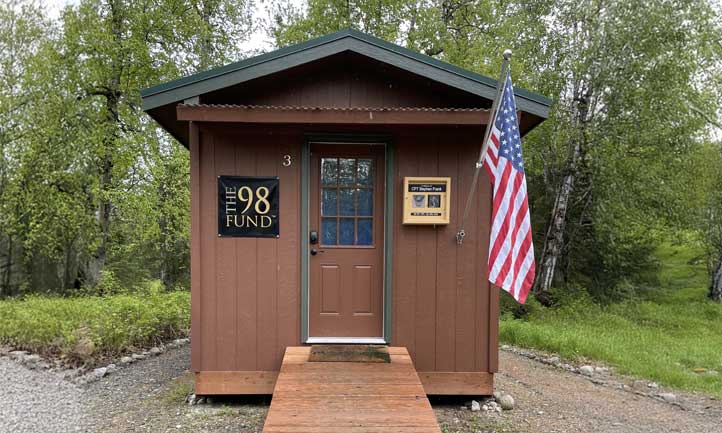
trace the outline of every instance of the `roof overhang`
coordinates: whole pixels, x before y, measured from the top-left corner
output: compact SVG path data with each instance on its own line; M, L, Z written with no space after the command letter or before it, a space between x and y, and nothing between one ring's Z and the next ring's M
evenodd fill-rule
M226 88L349 51L359 54L440 83L492 101L496 93L496 80L385 41L355 30L347 29L299 44L287 47L265 54L162 84L141 91L142 107L146 111L182 142L186 140L185 133L177 122L181 119L173 119L176 104L186 101L196 101L201 95ZM517 108L524 113L528 113L542 120L548 117L551 100L543 96L515 87Z

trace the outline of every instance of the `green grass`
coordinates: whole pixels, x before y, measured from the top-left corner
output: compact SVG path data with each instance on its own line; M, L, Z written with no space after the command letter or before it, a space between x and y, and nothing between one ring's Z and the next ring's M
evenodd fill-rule
M61 356L75 362L84 362L100 357L119 354L134 348L145 347L186 334L190 323L190 293L177 291L168 293L147 292L100 297L95 296L62 298L33 296L24 298L0 301L0 344L49 355Z
M184 404L187 397L193 392L194 386L193 375L189 373L173 380L161 396L163 401L167 404L172 405Z
M657 256L662 263L659 276L660 288L646 294L638 300L605 306L596 305L586 301L579 301L555 310L537 308L524 320L513 319L509 314L503 317L500 326L500 339L506 343L556 352L567 358L586 358L601 361L615 367L619 372L653 380L672 387L722 396L722 305L706 300L707 274L696 247L666 245L658 249ZM705 369L701 373L694 369Z

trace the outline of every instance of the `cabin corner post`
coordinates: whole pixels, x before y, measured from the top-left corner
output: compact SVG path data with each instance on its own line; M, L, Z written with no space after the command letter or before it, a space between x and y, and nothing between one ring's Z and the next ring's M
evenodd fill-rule
M499 358L499 331L500 309L500 288L494 285L486 279L485 283L487 284L489 300L488 306L489 312L489 348L488 371L495 374L498 370ZM491 191L491 183L487 181L486 188L488 199L488 209L493 209L493 195ZM489 214L488 227L489 229L485 231L484 237L482 241L488 244L490 238L491 216Z
M189 122L190 173L191 211L191 334L191 370L198 373L201 369L200 357L201 351L201 334L200 330L201 298L201 234L200 226L201 222L200 207L201 198L200 193L200 131L197 123Z
M393 328L393 252L395 247L393 238L394 226L394 210L395 174L394 145L392 139L388 139L385 144L385 160L386 164L385 169L385 199L384 232L385 237L384 242L384 327L383 331L386 344L392 344Z
M499 357L499 341L500 291L498 287L489 284L489 295L490 299L489 306L489 318L490 322L489 327L489 373L495 373L498 371Z
M309 337L309 286L310 282L309 269L309 199L310 187L309 183L310 167L310 143L308 137L302 141L301 156L301 183L300 187L301 193L301 221L300 225L301 229L300 243L301 265L301 343L306 343Z

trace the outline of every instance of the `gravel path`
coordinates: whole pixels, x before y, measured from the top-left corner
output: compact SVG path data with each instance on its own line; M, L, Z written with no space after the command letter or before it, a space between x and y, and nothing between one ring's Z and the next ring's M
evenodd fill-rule
M81 431L84 424L86 409L82 399L83 389L62 379L59 375L45 371L30 370L6 358L0 358L0 432L4 433L29 432L63 433Z
M588 377L568 372L513 353L502 351L500 355L500 373L495 376L495 385L497 390L511 394L516 401L515 410L501 414L483 413L460 410L461 401L438 400L434 406L443 430L449 432L478 432L577 433L722 433L722 403L714 398L672 390L677 397L672 405L652 395L671 390L655 389L652 393L646 382L613 375Z
M193 377L188 370L190 357L189 347L185 346L136 363L89 385L87 391L88 406L93 414L90 418L88 432L112 433L117 432L166 432L211 433L232 431L239 433L259 433L271 398L265 397L248 399L236 398L217 399L212 405L189 406L184 400L192 390Z
M192 375L188 372L189 348L184 346L121 369L95 382L79 387L63 380L55 373L28 369L4 358L0 358L0 432L107 432L235 432L250 433L261 432L270 397L213 399L212 404L190 406L183 400L192 389ZM672 404L650 396L646 384L641 391L633 379L608 375L590 378L547 365L503 350L500 355L501 372L496 376L497 389L512 394L517 402L514 410L498 414L491 412L471 412L460 407L469 398L431 399L443 433L665 433L722 433L722 403L710 397L673 391L678 396Z

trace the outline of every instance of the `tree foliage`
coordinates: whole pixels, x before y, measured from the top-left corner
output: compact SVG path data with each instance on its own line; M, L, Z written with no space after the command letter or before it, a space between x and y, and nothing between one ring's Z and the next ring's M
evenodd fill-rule
M493 2L483 0L359 2L311 0L303 11L284 5L277 7L271 31L279 46L345 27L353 27L490 76L496 76L504 47L513 49L512 73L516 84L550 96L554 101L549 119L525 138L525 152L538 265L537 294L543 297L551 286L583 286L599 298L610 299L625 293L631 283L639 282L654 265L651 254L657 244L679 230L697 229L703 197L712 187L705 176L722 171L722 165L695 165L713 138L708 120L718 118L722 52L720 14L713 3L702 0L635 0L623 2L604 0L529 0Z
M271 2L271 19L266 30L279 47L350 27L490 76L497 76L502 49L513 49L512 73L515 84L552 97L551 117L524 139L539 274L537 292L542 298L550 287L582 287L599 298L612 299L628 293L655 266L650 254L658 243L681 231L695 230L706 241L711 274L722 267L720 113L722 102L722 16L717 4L708 0L511 0L309 0L301 7L289 0ZM257 29L251 1L205 0L83 0L64 9L57 20L49 20L45 11L31 0L5 0L0 8L0 296L36 291L69 291L83 287L108 293L157 277L168 287L187 285L189 261L188 153L141 112L139 92L141 88L244 57L239 44Z
M3 69L0 114L6 126L0 135L2 154L0 165L0 205L2 209L0 227L0 296L32 291L66 291L88 286L111 292L113 287L132 287L149 278L159 278L169 287L187 284L189 264L188 243L188 152L158 128L141 110L139 89L222 63L240 55L238 43L248 36L252 27L247 3L216 0L84 0L64 9L58 22L48 21L42 8L29 2L16 1L0 5L0 41Z

